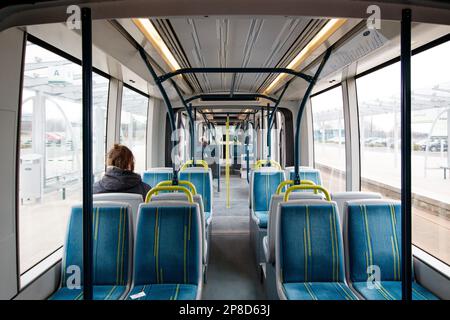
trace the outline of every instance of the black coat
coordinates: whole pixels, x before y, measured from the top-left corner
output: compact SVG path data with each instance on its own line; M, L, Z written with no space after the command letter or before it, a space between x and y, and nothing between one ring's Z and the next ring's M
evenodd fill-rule
M143 182L140 175L128 170L123 170L117 167L108 167L103 177L98 182L94 183L93 188L93 194L104 193L132 193L141 194L145 200L146 195L151 188L149 185Z

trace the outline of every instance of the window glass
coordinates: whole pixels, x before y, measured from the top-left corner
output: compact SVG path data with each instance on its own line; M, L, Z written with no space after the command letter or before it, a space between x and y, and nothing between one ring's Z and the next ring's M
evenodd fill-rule
M26 48L23 85L20 136L19 195L20 199L19 214L19 236L20 270L21 274L63 246L70 207L81 200L82 182L82 143L81 135L82 103L81 67L74 63L52 52L28 41ZM108 80L94 73L93 77L94 127L94 172L99 173L104 169L104 152Z
M142 173L146 168L146 145L147 123L148 101L147 97L129 88L124 86L123 89L120 133L120 143L126 145L133 152L135 159L135 171L138 173Z
M450 80L449 73L442 63L447 60L450 53L450 41L417 54L412 57L412 180L413 202L413 244L450 265L450 212L449 208L450 200L449 188L450 184L449 171L445 172L450 165L448 147L450 104ZM357 79L357 85L361 141L361 185L363 190L377 191L390 198L400 199L401 166L400 147L400 64L396 63Z
M342 90L341 86L337 87L312 97L311 99L313 119L314 141L314 166L321 171L322 178L324 187L333 192L342 191L346 191L345 172L345 135L343 109Z

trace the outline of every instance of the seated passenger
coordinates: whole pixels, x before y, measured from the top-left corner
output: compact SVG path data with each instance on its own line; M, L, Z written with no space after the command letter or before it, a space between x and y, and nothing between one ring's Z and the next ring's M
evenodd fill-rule
M107 159L107 168L103 177L93 185L93 194L104 193L132 193L141 194L144 200L146 195L151 188L150 186L142 181L140 175L133 172L135 160L133 154L130 149L123 145L115 144L113 148L108 152Z

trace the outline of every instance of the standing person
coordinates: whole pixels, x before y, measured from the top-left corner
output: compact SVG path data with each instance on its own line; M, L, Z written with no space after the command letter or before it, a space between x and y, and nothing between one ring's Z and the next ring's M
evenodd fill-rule
M107 153L107 168L103 177L93 185L93 194L104 193L132 193L141 194L144 200L146 195L151 188L152 187L143 182L140 175L134 172L134 167L135 159L130 149L123 145L115 144L111 150Z

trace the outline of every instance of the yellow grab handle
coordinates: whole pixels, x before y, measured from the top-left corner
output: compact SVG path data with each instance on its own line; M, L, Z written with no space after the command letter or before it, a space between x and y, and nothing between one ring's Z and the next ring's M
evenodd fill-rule
M279 195L284 187L287 185L294 185L294 180L285 180L280 183L276 191L276 194ZM309 180L301 180L300 183L300 185L315 185L315 183L313 181ZM315 193L317 193L317 190L314 190Z
M151 202L150 201L150 200L153 194L157 194L160 191L180 191L184 192L187 196L189 202L193 204L193 198L192 194L186 187L180 186L159 186L152 188L147 194L145 199L145 203Z
M205 160L195 160L196 164L201 164L207 171L209 167L208 164ZM186 169L189 165L193 164L193 161L191 160L187 160L180 169L180 171L182 171Z
M185 185L189 187L192 194L192 195L196 195L197 193L196 188L190 181L184 180L179 180L178 183L180 185ZM167 181L162 181L157 184L156 187L165 186L172 186L172 181L170 180L165 180Z
M289 187L285 194L284 199L284 200L286 203L289 199L289 194L295 190L315 190L320 191L324 194L327 201L331 201L331 198L329 193L326 189L321 186L315 185L296 185Z
M254 168L256 169L260 167L264 164L268 162L269 162L269 160L258 160L255 165ZM271 165L272 164L276 167L281 170L282 168L280 164L274 160L270 160Z

